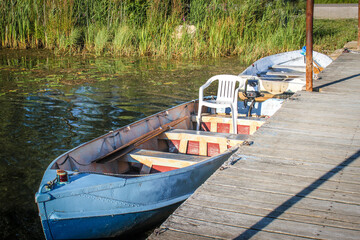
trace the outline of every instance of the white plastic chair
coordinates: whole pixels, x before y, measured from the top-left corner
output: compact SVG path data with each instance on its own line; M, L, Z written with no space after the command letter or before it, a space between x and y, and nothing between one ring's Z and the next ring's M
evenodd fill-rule
M231 109L233 125L233 133L237 134L237 121L238 109L237 102L239 89L243 87L245 82L244 78L238 76L232 75L217 75L210 78L204 85L199 88L199 100L197 122L197 132L200 128L201 119L202 107L205 106L212 108L225 108L230 107ZM217 80L219 81L217 95L216 100L204 100L204 89L208 87L212 82ZM236 88L237 81L240 85Z

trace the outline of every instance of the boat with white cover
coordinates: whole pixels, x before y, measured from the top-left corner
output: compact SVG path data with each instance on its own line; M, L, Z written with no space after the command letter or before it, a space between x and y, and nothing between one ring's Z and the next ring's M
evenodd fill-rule
M301 91L305 84L306 62L305 49L302 50L290 51L269 56L259 59L243 71L239 76L255 76L260 79L260 90L276 94ZM333 60L325 54L313 51L313 66L314 78L316 79L318 74L329 65Z

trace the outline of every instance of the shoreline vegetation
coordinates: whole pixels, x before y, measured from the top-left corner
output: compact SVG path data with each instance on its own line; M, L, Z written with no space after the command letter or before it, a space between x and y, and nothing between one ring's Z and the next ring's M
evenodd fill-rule
M354 4L358 3L358 0L314 0L314 4Z
M101 56L123 56L140 57L145 56L169 58L195 58L239 56L246 62L250 62L263 56L291 50L300 49L305 43L305 7L306 1L264 0L129 0L119 1L115 0L6 0L0 2L0 44L1 48L25 49L30 48L44 48L53 50L58 55L75 55L79 54ZM347 42L356 38L357 20L314 20L314 50L323 51L331 51L341 47Z

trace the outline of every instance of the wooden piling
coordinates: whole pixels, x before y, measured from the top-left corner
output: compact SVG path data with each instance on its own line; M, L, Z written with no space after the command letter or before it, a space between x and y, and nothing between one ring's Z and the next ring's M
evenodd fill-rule
M358 7L358 36L357 49L360 50L360 0L359 0Z
M314 0L307 0L306 15L306 91L310 91L310 93L313 89L313 53L312 55L313 49L313 20L314 4Z

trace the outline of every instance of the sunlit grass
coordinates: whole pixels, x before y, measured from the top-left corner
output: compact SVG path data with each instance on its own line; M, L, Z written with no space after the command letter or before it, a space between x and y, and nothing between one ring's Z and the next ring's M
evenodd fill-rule
M335 4L339 3L337 4L350 3L358 3L358 0L314 0L314 3L317 4Z
M108 29L106 27L102 27L96 34L95 36L94 43L94 47L96 55L101 55L103 52L105 48L108 41L109 37Z
M44 47L50 49L55 49L58 54L90 53L97 55L128 56L147 56L171 58L197 58L210 57L241 56L244 61L251 62L260 57L278 52L299 49L305 44L305 2L275 0L271 1L261 0L257 1L247 0L216 0L178 1L140 0L136 1L128 0L121 1L101 0L17 0L0 3L0 43L1 47L18 48L25 48ZM314 41L318 50L333 49L334 46L338 47L346 41L353 39L354 31L345 24L352 24L352 21L341 23L334 21L315 20L315 28ZM196 30L187 30L191 27Z
M332 20L328 20L318 19L314 21L314 50L321 51L326 53L330 53L335 50L343 47L347 42L352 41L357 39L357 35L358 21L357 19L350 19Z

